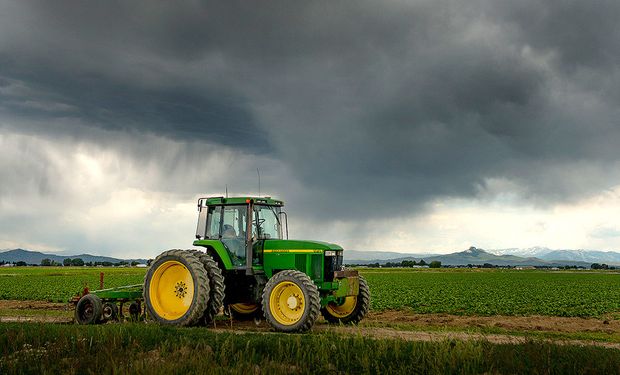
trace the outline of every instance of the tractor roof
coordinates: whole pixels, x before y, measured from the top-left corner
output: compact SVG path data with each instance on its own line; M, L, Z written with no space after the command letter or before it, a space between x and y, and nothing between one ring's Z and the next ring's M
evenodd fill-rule
M243 204L247 204L251 199L254 203L261 204L271 205L278 206L283 206L283 201L274 199L270 197L258 197L247 196L243 197L207 197L198 199L198 204L203 206L214 205L226 205Z

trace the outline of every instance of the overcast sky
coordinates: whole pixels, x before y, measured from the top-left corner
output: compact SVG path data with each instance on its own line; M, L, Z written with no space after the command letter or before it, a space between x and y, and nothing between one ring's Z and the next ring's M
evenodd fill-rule
M69 254L85 252L123 257L153 257L164 249L192 246L197 214L194 201L200 196L232 194L258 194L257 167L261 175L261 193L285 200L292 237L332 241L351 249L414 252L453 252L473 245L486 249L540 246L569 249L583 248L620 251L620 8L618 0L328 1L0 1L0 249L18 247Z

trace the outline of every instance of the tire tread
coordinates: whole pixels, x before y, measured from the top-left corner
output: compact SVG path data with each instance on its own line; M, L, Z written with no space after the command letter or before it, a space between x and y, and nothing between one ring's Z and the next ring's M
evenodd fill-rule
M348 316L343 318L339 318L332 315L329 312L326 308L321 308L321 313L325 320L326 320L330 323L340 324L338 323L347 324L358 324L366 315L370 307L370 299L371 299L369 287L364 277L359 275L359 292L357 300L358 302L353 312Z
M317 287L305 273L297 270L285 270L279 272L269 279L264 289L262 299L262 305L265 319L275 330L286 332L304 332L310 330L313 326L318 317L320 309L320 295ZM309 307L308 311L303 322L290 326L285 326L277 322L273 316L269 313L269 301L270 293L277 284L287 279L292 279L296 281L308 297L306 302Z
M221 310L225 296L225 286L224 279L222 272L217 263L209 254L196 250L190 250L196 256L197 256L207 272L209 279L210 292L209 293L209 299L207 307L204 311L202 318L202 323L206 325L212 323L215 317Z
M156 314L150 302L150 296L148 292L148 282L154 271L153 266L147 272L145 276L143 291L144 300L149 316L161 323L170 325L187 326L197 325L208 305L210 288L208 274L199 258L194 255L190 250L174 249L165 251L156 257L152 264L157 264L162 258L169 257L185 260L190 271L195 278L194 283L194 287L196 291L196 297L190 308L190 313L185 315L178 319L172 321L161 318Z

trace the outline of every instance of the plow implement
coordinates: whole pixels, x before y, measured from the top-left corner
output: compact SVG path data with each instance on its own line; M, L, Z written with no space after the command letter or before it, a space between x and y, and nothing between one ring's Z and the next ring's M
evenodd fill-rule
M134 322L144 318L142 284L136 284L114 288L110 288L90 291L86 287L81 296L75 296L69 301L74 304L75 310L74 318L77 323L82 324L94 324L105 323L109 321L122 321L127 317ZM125 306L128 306L127 310L128 316L125 316Z

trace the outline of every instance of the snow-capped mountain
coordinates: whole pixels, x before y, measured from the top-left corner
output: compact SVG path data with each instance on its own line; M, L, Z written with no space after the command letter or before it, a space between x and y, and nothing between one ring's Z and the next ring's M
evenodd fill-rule
M534 257L549 261L559 261L563 260L570 261L578 261L594 263L620 264L620 253L612 251L582 250L571 250L563 249L555 250L543 247L534 247L526 249L521 249L517 248L505 249L489 250L489 252L498 255L514 255L522 257Z
M487 250L489 252L496 255L514 255L522 257L536 257L540 258L551 252L555 251L545 247L532 247L524 249L518 248L499 249Z
M615 264L620 263L620 253L610 251L580 250L555 250L545 255L543 259L573 260L578 261Z

